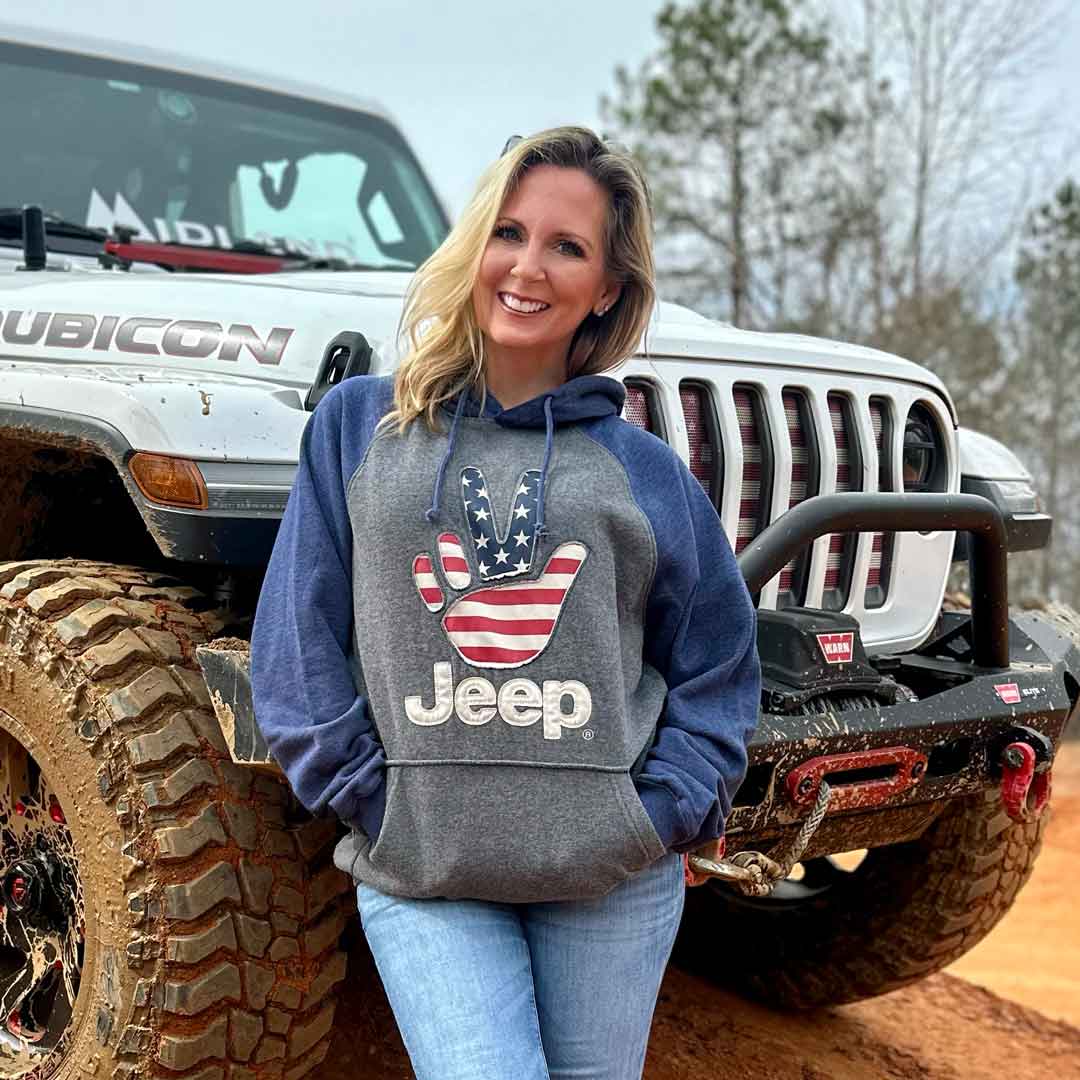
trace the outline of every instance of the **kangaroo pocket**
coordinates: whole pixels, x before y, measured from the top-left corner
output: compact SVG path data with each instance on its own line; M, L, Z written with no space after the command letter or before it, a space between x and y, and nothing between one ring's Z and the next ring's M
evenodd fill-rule
M541 768L501 764L493 766L467 764L396 766L389 770L386 811L377 842L359 853L352 867L354 875L377 889L402 896L462 898L515 902L596 898L666 853L627 772Z

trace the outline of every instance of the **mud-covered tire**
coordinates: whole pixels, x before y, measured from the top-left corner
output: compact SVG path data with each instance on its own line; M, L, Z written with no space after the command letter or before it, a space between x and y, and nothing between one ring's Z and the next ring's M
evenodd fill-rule
M917 841L871 849L853 872L838 874L836 883L820 894L790 905L749 899L714 881L687 890L684 916L674 954L676 963L781 1008L808 1008L848 1003L899 989L947 966L979 942L1007 912L1034 867L1049 811L1033 822L1015 823L1002 810L1000 792L990 791L952 802Z
M81 982L65 1045L42 1070L47 1076L127 1078L182 1077L203 1080L297 1080L319 1065L329 1048L335 1005L334 987L346 974L340 939L349 908L349 880L331 864L335 825L307 817L278 777L234 765L229 759L193 651L222 628L206 597L173 578L134 567L75 560L0 563L0 725L32 755L63 806L78 862L85 902L86 945Z

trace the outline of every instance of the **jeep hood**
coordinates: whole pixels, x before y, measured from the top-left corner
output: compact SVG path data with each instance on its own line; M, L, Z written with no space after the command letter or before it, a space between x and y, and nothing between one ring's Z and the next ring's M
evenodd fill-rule
M404 293L412 277L404 273L306 271L257 275L133 273L71 270L0 274L0 359L76 365L86 377L116 378L116 369L151 369L157 379L172 371L187 377L266 382L304 392L314 379L327 344L340 331L361 331L373 348L372 371L391 371L400 358L395 342ZM921 383L950 401L941 380L917 364L877 350L817 338L740 330L664 301L658 304L639 351L648 359L743 361L753 366L810 367Z

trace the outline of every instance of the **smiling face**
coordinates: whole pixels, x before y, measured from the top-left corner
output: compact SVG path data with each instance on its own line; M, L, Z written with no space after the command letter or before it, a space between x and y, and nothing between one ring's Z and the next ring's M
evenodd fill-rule
M511 367L524 376L524 368L534 377L545 371L557 384L565 379L567 354L576 329L588 315L610 307L618 297L618 286L605 271L604 231L609 202L607 192L582 170L549 165L530 167L502 207L484 253L472 295L475 314L487 346L489 385L495 369Z

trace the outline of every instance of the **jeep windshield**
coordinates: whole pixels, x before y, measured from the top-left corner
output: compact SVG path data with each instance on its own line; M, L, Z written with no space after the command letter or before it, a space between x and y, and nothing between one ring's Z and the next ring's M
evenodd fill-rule
M395 128L376 115L213 80L97 58L0 41L0 143L6 150L0 176L0 208L36 203L55 218L109 231L128 228L137 241L256 251L390 270L412 271L438 246L449 228L445 215L411 151ZM87 242L50 229L47 243L53 251L87 253ZM0 240L7 247L21 242L8 229Z

